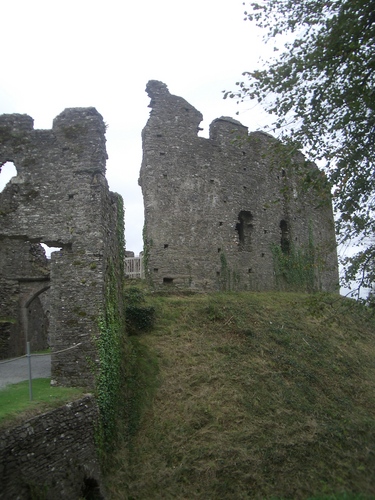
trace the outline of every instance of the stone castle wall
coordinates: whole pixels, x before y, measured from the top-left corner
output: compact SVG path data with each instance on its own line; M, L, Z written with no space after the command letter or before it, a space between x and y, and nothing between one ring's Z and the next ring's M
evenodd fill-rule
M150 280L155 287L173 286L198 290L270 290L280 287L288 288L288 282L275 269L275 256L280 248L281 256L302 253L310 256L315 289L338 290L338 276L335 235L330 197L328 189L317 190L305 185L306 173L311 177L322 176L315 165L307 165L301 152L290 157L282 145L270 135L260 132L248 134L247 128L237 121L227 117L218 118L210 125L210 139L197 136L202 114L182 98L170 94L165 84L151 80L147 86L151 110L150 117L143 131L143 159L139 181L143 192L145 208L145 266Z
M18 173L6 186L0 196L0 358L24 354L26 341L35 338L35 319L29 318L38 310L37 299L40 306L48 304L48 311L44 311L43 325L48 328L48 339L52 349L52 378L58 384L92 386L94 378L93 367L97 361L95 339L98 335L98 317L105 304L105 290L110 266L115 267L120 277L121 271L119 240L116 228L119 197L109 191L105 176L106 166L105 126L102 116L93 108L66 109L55 119L51 130L34 130L32 118L26 115L0 115L0 166L8 161L13 162ZM61 249L52 253L50 263L46 259L40 242ZM53 353L77 345L80 347L55 355Z

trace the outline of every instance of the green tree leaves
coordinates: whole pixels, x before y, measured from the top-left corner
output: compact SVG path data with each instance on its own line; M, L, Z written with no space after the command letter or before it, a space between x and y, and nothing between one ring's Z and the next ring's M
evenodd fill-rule
M329 179L333 188L334 203L339 216L337 228L342 241L354 239L358 242L367 241L374 234L375 184L374 162L375 154L375 0L302 0L297 2L290 0L267 0L260 2L252 2L245 14L246 18L265 30L265 39L275 43L277 57L263 63L263 67L243 73L244 81L237 83L237 91L224 91L224 97L237 98L238 102L255 98L275 118L272 127L282 140L292 140L303 146L311 160L325 160ZM367 275L363 267L357 270L363 276ZM362 260L363 265L369 266L368 259ZM368 285L372 280L369 274Z

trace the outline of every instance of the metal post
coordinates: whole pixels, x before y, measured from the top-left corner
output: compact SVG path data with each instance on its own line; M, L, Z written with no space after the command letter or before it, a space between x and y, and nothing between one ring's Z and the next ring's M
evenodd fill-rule
M29 396L31 402L33 400L32 387L32 382L31 363L30 344L30 342L27 342L27 353L28 363L29 381Z

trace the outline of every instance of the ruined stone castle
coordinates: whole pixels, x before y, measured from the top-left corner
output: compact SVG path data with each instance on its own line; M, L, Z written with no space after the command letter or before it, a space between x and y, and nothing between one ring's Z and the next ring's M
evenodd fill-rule
M238 121L225 117L213 121L208 139L197 136L202 114L182 98L171 95L163 82L150 81L147 86L152 112L143 133L143 159L140 176L145 208L144 247L144 267L149 281L155 289L222 290L251 290L300 289L336 291L338 282L336 247L330 193L317 166L307 163L301 153L292 153L266 133L251 133ZM18 172L0 194L0 359L24 355L26 342L30 342L33 351L50 346L52 380L58 385L95 387L100 364L99 345L106 353L107 367L113 364L111 337L105 336L111 330L123 335L123 308L122 297L124 263L123 210L121 197L109 191L105 176L106 166L105 125L101 116L94 108L65 109L55 120L51 130L34 130L32 117L16 114L0 116L0 166L12 161ZM89 396L35 418L3 434L0 453L3 458L1 498L27 497L30 485L49 486L48 498L81 496L82 487L100 483L100 471L95 456L94 437L98 413L95 397ZM47 260L42 243L55 249Z
M144 243L145 267L149 280L156 289L168 286L196 290L266 290L298 288L333 291L338 290L338 272L334 226L330 196L327 187L317 188L315 183L307 180L320 179L324 185L324 178L316 166L307 163L301 153L290 154L289 150L268 134L260 132L248 133L248 128L226 116L213 121L208 139L197 136L202 115L184 99L170 94L165 83L151 80L147 86L151 110L150 117L143 131L143 159L139 182L143 191L145 211Z
M306 163L302 153L291 153L269 134L259 132L251 133L238 121L225 117L212 121L209 139L197 136L202 114L182 98L170 94L165 84L151 80L147 86L152 112L143 133L143 159L140 176L145 205L144 264L148 280L156 288L174 287L195 290L247 290L302 289L337 290L338 279L336 249L331 202L328 189L312 187L305 179L319 177L324 180L316 166ZM99 336L98 316L102 314L111 275L115 279L120 305L124 250L119 228L122 223L122 198L109 191L105 175L106 166L105 125L101 116L94 108L66 109L55 119L51 130L34 130L32 117L17 114L0 116L0 166L9 161L14 163L17 173L0 194L0 359L25 354L25 341L30 341L34 350L52 346L52 378L59 384L93 386L92 364L97 362L95 339ZM59 248L48 260L40 243Z
M51 130L34 130L32 118L26 115L13 114L0 116L0 166L9 161L14 163L17 173L0 194L0 359L24 354L26 341L30 341L33 351L50 345L52 350L52 380L61 385L93 386L94 367L98 360L95 339L99 336L98 317L103 311L110 275L121 277L121 264L119 256L123 255L123 239L119 238L118 223L123 227L122 198L109 191L105 175L106 165L105 126L101 115L93 108L66 109L55 119ZM57 248L48 262L41 243Z

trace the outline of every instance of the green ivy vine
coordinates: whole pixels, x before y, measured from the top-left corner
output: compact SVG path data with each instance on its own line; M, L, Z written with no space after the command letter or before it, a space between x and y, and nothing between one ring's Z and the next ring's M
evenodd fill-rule
M221 251L220 258L220 263L221 265L219 281L219 287L221 291L231 291L235 290L238 286L240 282L240 274L237 272L230 269L225 253Z
M124 276L125 256L125 247L126 243L125 240L124 217L124 207L123 198L119 195L117 195L117 219L116 230L118 247L120 268L120 273L122 277Z
M143 234L143 261L145 276L149 284L149 285L153 286L153 284L151 274L149 269L150 251L150 250L152 246L152 240L148 240L147 237L147 227L145 222L143 229L142 236Z
M271 245L276 282L279 288L302 291L314 291L316 288L316 281L315 277L316 263L314 244L312 230L310 225L309 234L309 240L306 248L297 248L293 245L290 245L288 252L283 251L280 245Z
M117 257L109 259L107 265L104 309L99 318L99 336L97 344L99 359L99 369L96 384L96 393L100 416L97 435L100 453L109 449L116 436L116 423L121 407L121 400L119 396L121 391L121 368L125 346L125 324L122 299L122 286L124 278L124 214L122 197L118 196L117 207L117 225L116 230L117 242Z

